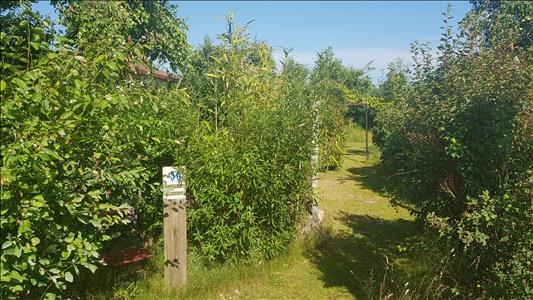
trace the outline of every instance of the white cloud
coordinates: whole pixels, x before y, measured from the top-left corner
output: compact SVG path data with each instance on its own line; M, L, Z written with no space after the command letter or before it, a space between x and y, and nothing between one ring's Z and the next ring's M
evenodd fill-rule
M358 68L362 68L371 61L373 61L372 65L375 69L368 73L376 84L385 74L387 65L397 58L401 58L409 62L411 55L409 50L398 49L394 48L343 48L337 49L333 48L335 56L343 61L346 65ZM316 58L316 52L305 52L293 51L291 54L297 62L307 65L308 67L312 67ZM282 57L282 51L278 49L275 49L274 53L274 57L278 62Z

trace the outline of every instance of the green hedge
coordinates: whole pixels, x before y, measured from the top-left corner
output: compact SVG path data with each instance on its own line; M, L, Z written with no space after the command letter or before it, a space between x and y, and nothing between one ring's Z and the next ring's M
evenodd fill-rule
M27 6L12 2L15 9L4 15L0 44L2 66L0 88L2 98L1 151L2 158L1 201L1 298L59 298L85 268L93 272L101 265L102 251L160 237L163 215L160 169L166 165L186 166L189 203L188 218L189 241L209 262L255 257L270 258L283 251L294 237L306 203L312 201L311 180L313 172L311 161L316 102L320 104L319 141L324 144L320 152L329 165L340 162L345 105L342 90L333 82L314 86L306 79L307 71L276 73L271 48L263 42L251 42L245 31L230 22L229 31L221 35L222 45L206 46L189 57L181 19L171 20L171 8L164 2L136 4L123 2L71 2L59 10L60 19L67 28L66 36L55 32L49 21L44 20ZM141 63L149 65L170 61L170 67L183 67L182 82L161 82L137 75L130 65ZM162 40L153 37L164 23L179 39L173 42L184 47L163 54ZM134 234L123 209L134 207L139 216ZM148 38L137 30L147 26L152 28ZM161 25L148 21L159 16L165 20Z
M487 21L485 14L471 13L462 24L462 32L456 36L450 31L445 32L436 65L429 59L430 49L414 45L415 64L410 83L405 83L392 105L383 107L377 114L375 139L382 151L383 166L390 172L389 177L395 187L392 192L396 200L412 208L413 212L439 233L443 240L441 245L455 248L457 255L453 270L458 291L467 297L529 299L533 294L533 238L533 201L531 192L533 188L533 107L531 83L533 79L532 46L523 43L515 47L522 28L516 24L524 20L514 18L533 8L531 4L506 2L490 16L506 22ZM480 27L491 31L480 34Z
M128 222L120 209L136 205L149 226L154 226L153 220L160 220L161 213L149 208L155 203L160 203L160 197L152 192L160 181L159 165L170 163L185 135L183 128L189 128L187 109L187 99L181 91L161 85L136 81L136 77L128 72L126 58L133 59L137 49L125 43L119 45L113 53L82 53L76 49L76 42L55 34L46 21L26 8L21 13L22 21L2 30L1 41L2 78L1 85L2 106L1 149L2 158L1 227L2 244L1 265L2 297L14 298L27 297L53 297L67 287L84 268L94 272L100 263L102 246L129 229L119 224ZM17 28L29 28L27 34L17 35Z
M250 42L246 32L230 23L234 31L221 36L221 46L213 46L209 41L196 50L191 63L194 68L184 78L185 84L193 94L192 100L200 116L196 133L189 142L187 155L183 160L188 172L188 190L192 203L188 213L188 229L191 242L198 247L208 261L234 260L240 257L271 257L283 250L294 236L297 222L304 208L303 203L310 200L312 121L311 101L304 81L296 85L274 74L274 64L271 58L271 49L263 43Z

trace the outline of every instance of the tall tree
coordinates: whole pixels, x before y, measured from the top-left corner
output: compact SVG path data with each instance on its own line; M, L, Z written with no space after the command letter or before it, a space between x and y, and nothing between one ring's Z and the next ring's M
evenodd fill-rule
M177 5L170 4L168 0L152 1L88 1L66 0L56 0L51 2L59 9L62 23L66 28L66 37L78 40L78 45L86 52L98 52L102 48L114 49L117 45L121 45L125 42L137 43L143 46L145 58L161 67L184 71L187 65L187 58L190 52L190 47L187 42L186 33L187 27L183 19L177 16Z
M484 0L470 0L474 8L467 16L463 22L473 33L482 36L482 40L486 46L490 46L496 43L507 43L507 46L527 48L533 44L533 2L529 1L506 1Z
M386 79L380 84L378 92L380 97L387 101L393 101L397 99L401 98L406 89L408 84L408 80L407 75L408 69L403 60L398 59L388 65L388 71L386 75Z

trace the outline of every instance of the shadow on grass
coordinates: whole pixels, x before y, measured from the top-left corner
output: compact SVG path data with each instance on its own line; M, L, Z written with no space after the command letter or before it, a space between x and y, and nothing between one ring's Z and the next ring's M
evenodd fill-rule
M376 294L385 270L385 255L391 259L395 258L394 252L399 255L396 246L420 234L415 222L406 220L387 220L365 215L341 213L339 220L350 228L352 232L341 232L334 234L325 232L315 249L310 250L306 254L322 273L322 279L326 287L342 286L348 289L356 298L367 299Z
M346 179L353 180L356 182L360 182L363 187L371 190L377 193L384 195L387 191L389 187L386 179L382 171L378 165L373 165L369 166L353 167L347 169L348 172L353 174Z
M349 149L347 150L345 155L358 155L365 156L366 154L366 150L364 149Z
M80 276L70 288L68 296L75 298L88 299L109 299L119 297L128 298L134 295L137 288L136 283L147 275L155 272L155 268L150 261L142 261L121 266L100 266L97 271L93 274L83 269Z
M396 207L404 208L410 211L418 212L418 210L414 207L406 204L405 199L412 196L403 192L402 190L398 189L397 183L392 180L388 179L388 176L381 166L379 164L375 165L348 168L347 171L353 175L343 179L350 180L361 183L362 187L370 190L383 196L390 198L391 204ZM426 194L421 192L420 194Z

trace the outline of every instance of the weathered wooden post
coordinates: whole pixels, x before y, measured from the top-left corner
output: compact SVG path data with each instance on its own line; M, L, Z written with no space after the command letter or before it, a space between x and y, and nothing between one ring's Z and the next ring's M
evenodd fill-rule
M175 288L183 287L186 283L187 271L187 248L186 225L186 201L185 178L183 173L175 167L163 167L162 173L163 182L164 220L164 274L165 282L168 287Z

